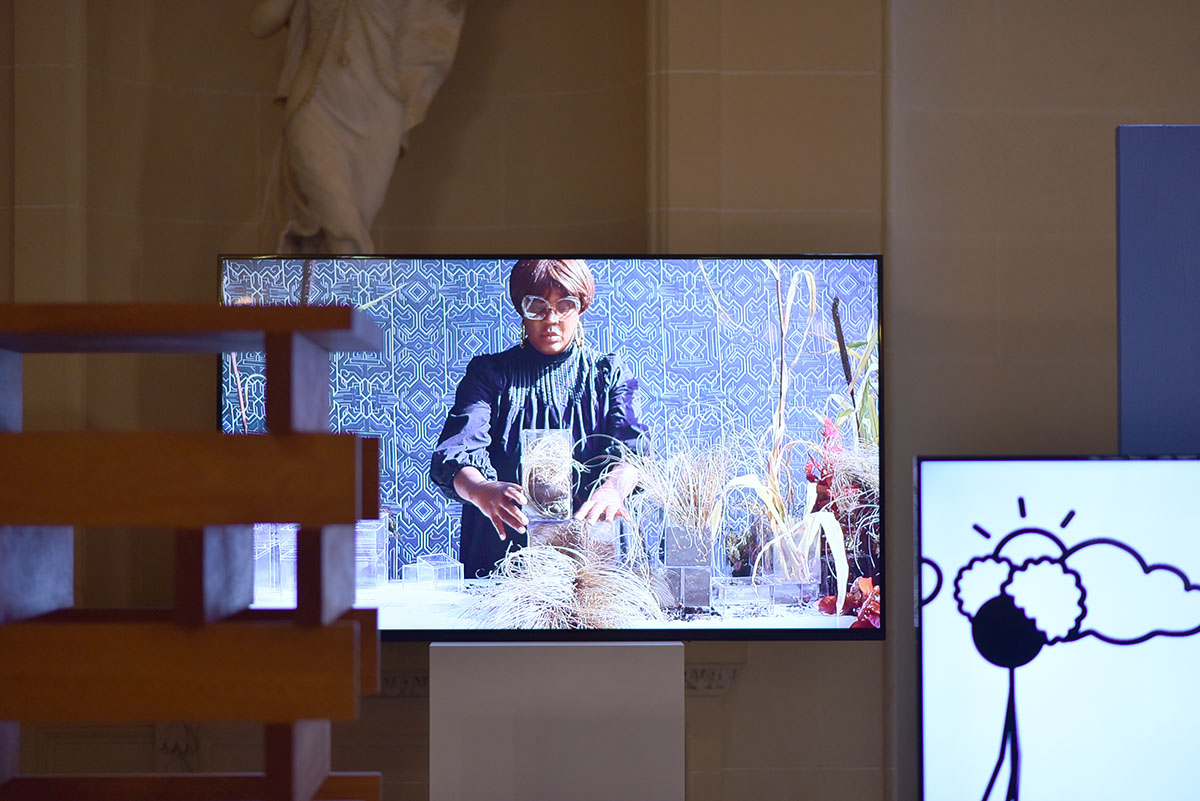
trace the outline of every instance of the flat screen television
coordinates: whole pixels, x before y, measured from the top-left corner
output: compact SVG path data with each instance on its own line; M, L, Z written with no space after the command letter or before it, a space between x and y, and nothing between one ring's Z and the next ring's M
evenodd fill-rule
M883 637L883 529L881 517L880 257L869 255L670 257L554 254L546 258L579 260L592 275L595 296L581 313L554 280L541 295L510 299L508 281L516 262L537 257L311 257L223 256L221 262L224 303L351 305L366 311L385 330L384 352L333 355L331 429L380 438L382 518L357 524L358 604L378 607L385 639L877 639ZM227 433L252 433L264 430L262 355L243 352L223 359L221 425ZM295 528L278 523L256 525L256 605L294 604ZM455 489L459 473L515 485L526 531L499 530ZM617 520L578 520L594 490L611 478L629 493ZM555 325L574 317L582 332L557 345ZM548 325L550 340L537 339L522 340L527 326Z
M926 801L950 799L1166 798L1194 785L1194 745L1189 737L1200 702L1195 670L1200 654L1200 482L1200 462L1192 458L1107 458L983 459L927 458L917 462L923 796Z

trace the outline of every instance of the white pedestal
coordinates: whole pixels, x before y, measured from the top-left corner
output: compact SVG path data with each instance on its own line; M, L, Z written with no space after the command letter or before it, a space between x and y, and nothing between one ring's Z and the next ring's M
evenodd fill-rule
M685 785L684 738L684 647L677 643L432 644L430 650L430 801L538 801L542 799L683 801Z

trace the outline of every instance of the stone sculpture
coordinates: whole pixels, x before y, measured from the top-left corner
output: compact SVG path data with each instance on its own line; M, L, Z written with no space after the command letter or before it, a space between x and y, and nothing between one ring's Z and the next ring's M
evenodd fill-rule
M464 15L463 0L259 0L252 13L251 33L262 39L288 27L285 59L276 97L285 110L282 139L273 168L260 235L260 248L282 254L375 253L370 228L382 205L397 157L403 154L408 131L422 121L455 56Z

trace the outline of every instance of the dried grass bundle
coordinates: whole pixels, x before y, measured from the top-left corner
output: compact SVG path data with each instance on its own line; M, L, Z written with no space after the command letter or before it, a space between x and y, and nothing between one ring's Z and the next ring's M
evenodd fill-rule
M593 524L583 520L569 519L571 520L531 521L528 528L529 546L543 545L574 550L587 554L597 561L608 563L615 561L617 554L616 523Z
M607 629L628 627L644 621L664 619L649 580L629 570L600 562L587 552L541 544L510 552L496 567L496 584L468 612L479 628L510 629Z
M689 442L678 442L659 448L653 456L627 452L621 460L638 470L638 485L647 497L661 506L670 522L710 545L720 527L721 497L729 481L738 473L746 458L746 444L731 436L724 436L717 441L703 445Z
M831 501L845 508L852 508L860 503L862 499L871 495L878 497L880 485L879 456L878 446L873 443L860 441L855 449L845 449L827 453L824 458L825 467L830 471L831 481L830 485Z

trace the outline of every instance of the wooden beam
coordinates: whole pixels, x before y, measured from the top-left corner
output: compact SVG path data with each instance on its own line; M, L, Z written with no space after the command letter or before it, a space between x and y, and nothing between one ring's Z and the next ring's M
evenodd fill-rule
M291 333L268 333L266 340L266 378L265 397L267 430L273 434L324 432L329 430L331 401L330 352L303 335Z
M381 691L381 657L377 610L369 608L347 610L338 620L357 623L359 627L360 668L359 695L375 695ZM172 623L176 620L175 610L167 608L106 609L81 609L73 608L60 610L40 617L31 622L50 625L68 623L76 624L149 623ZM247 609L230 618L228 622L253 624L274 623L278 624L295 622L296 611L292 609Z
M0 526L0 623L28 618L71 606L73 602L74 580L74 540L72 527L52 527ZM2 483L7 483L11 478L0 471L5 477Z
M377 351L383 348L383 332L367 314L347 306L226 306L202 304L121 304L81 303L73 304L5 304L0 320L0 348L18 352L88 353L93 352L148 353L213 353L266 350L266 335L300 332L328 351Z
M266 801L309 801L327 778L331 765L331 727L329 721L307 719L284 724L268 724L265 730Z
M355 529L352 524L319 528L300 528L297 537L297 594L296 619L301 625L316 626L326 625L345 614L353 607L355 595Z
M249 525L237 526L210 526L203 529L189 529L176 532L175 559L175 584L177 619L183 625L201 625L219 620L249 608L253 601L254 585L254 564L253 527Z
M22 430L23 420L23 391L22 358L21 354L13 351L0 349L0 431L13 432Z
M303 627L287 623L220 623L196 629L158 623L17 623L0 626L0 720L18 720L29 723L136 723L156 720L285 722L302 718L327 718L343 721L357 718L360 668L359 626L356 621L342 621L326 627Z
M353 620L359 623L360 631L360 695L378 695L382 689L380 640L378 626L378 609L364 608L362 609L352 609L342 616L339 620Z
M0 784L0 801L35 799L42 801L215 801L261 801L267 797L267 777L263 774L220 774L51 775L20 776L5 784ZM332 772L312 797L317 801L382 801L382 782L380 773L352 772Z
M187 528L260 522L291 522L313 526L360 520L365 483L378 488L378 475L362 476L361 440L353 435L299 434L280 436L232 436L216 433L79 432L75 433L0 433L0 524L45 525L72 523L77 525Z

